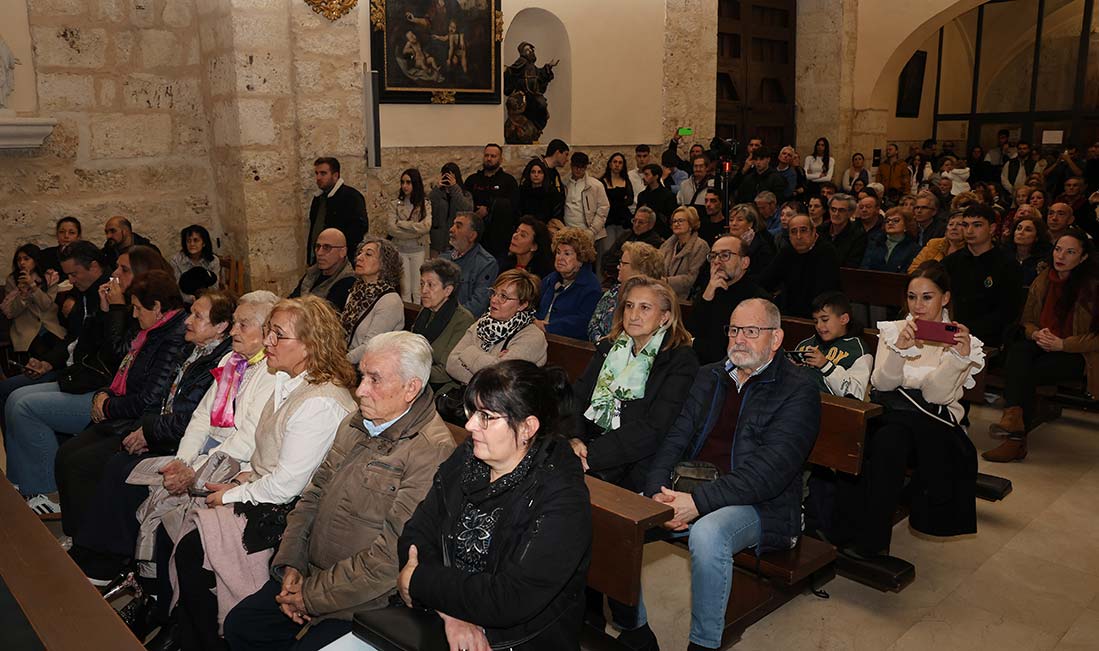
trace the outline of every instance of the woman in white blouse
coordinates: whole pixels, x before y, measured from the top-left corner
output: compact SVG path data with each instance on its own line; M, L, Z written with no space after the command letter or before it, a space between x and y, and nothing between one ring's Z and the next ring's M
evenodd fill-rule
M857 483L841 484L829 539L851 557L866 558L888 553L894 516L899 501L910 459L914 459L910 524L914 530L937 536L952 536L976 532L975 495L976 451L962 426L966 412L960 400L965 389L975 386L974 377L984 367L985 357L981 343L965 325L950 321L947 310L950 300L950 281L941 262L927 262L910 275L907 294L908 316L903 320L877 323L880 335L871 382L874 390L870 400L883 405L884 412L868 430L865 461ZM926 337L952 340L943 343ZM944 336L928 334L937 331Z
M835 168L835 159L830 156L830 144L827 138L821 137L815 142L813 154L805 158L803 166L807 179L810 183L809 192L810 196L818 196L821 183L831 182L834 176Z
M263 329L268 368L276 375L273 395L264 407L255 431L255 448L249 462L230 484L207 484L206 508L192 512L197 529L181 537L174 551L178 601L175 610L179 641L184 651L225 648L219 636L219 622L238 600L256 590L268 580L268 564L288 513L331 447L339 424L357 407L351 392L356 382L355 370L346 359L343 331L336 313L327 301L313 296L283 300L276 305Z

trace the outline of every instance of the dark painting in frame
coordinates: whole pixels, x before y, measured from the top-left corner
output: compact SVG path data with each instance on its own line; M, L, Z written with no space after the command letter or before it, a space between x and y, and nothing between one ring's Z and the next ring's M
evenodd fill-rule
M499 0L371 0L371 43L372 67L379 72L379 103L428 103L499 104L501 99L501 67L502 15Z
M900 118L915 118L919 116L923 90L923 86L927 56L927 52L922 50L916 50L899 75L896 116Z

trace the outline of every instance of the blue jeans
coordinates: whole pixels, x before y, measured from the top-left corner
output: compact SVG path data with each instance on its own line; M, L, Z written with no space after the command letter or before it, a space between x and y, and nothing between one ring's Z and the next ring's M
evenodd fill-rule
M83 431L91 421L91 408L94 392L83 394L69 394L61 392L56 382L21 387L9 396L5 416L4 438L7 456L7 476L24 496L57 491L54 475L55 456L58 448L57 433L74 434Z
M0 381L0 425L6 424L5 415L5 404L10 395L16 390L25 386L54 382L57 376L57 371L52 370L38 378L33 379L24 374L19 374Z
M692 524L689 531L689 546L691 558L691 596L692 610L689 640L704 647L719 648L724 629L724 616L731 589L734 554L759 544L761 533L761 522L754 507L746 505L735 505L721 508L702 517Z

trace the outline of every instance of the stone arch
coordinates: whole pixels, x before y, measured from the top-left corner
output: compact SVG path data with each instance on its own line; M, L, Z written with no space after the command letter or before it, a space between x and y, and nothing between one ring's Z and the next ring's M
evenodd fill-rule
M554 69L555 78L547 90L546 97L549 107L550 117L546 128L539 140L544 143L554 138L561 138L567 142L571 140L572 90L572 49L566 27L557 15L546 9L533 7L520 10L510 22L504 38L502 52L502 65L506 66L514 61L517 56L517 46L525 40L535 45L539 65L557 59L561 62Z

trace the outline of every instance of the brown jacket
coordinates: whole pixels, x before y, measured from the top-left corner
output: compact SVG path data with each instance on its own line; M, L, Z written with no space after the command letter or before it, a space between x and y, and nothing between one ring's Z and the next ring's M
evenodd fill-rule
M895 162L891 163L884 160L878 165L876 176L876 181L884 186L887 191L891 189L898 191L902 195L911 193L911 171L906 163L903 159L899 159Z
M1085 361L1087 392L1093 396L1099 396L1099 334L1092 332L1092 314L1088 305L1078 300L1073 310L1072 327L1072 334L1064 339L1063 352L1082 354ZM1040 329L1040 315L1045 301L1049 281L1047 273L1040 273L1031 284L1022 316L1022 320L1027 338L1032 339L1034 333Z
M438 467L456 447L448 428L435 411L433 393L426 387L404 416L376 437L370 437L357 410L341 423L332 448L287 519L287 526L272 568L291 566L304 574L303 596L306 609L312 615L349 621L355 612L384 607L395 590L398 568L397 543L405 524L429 490Z

